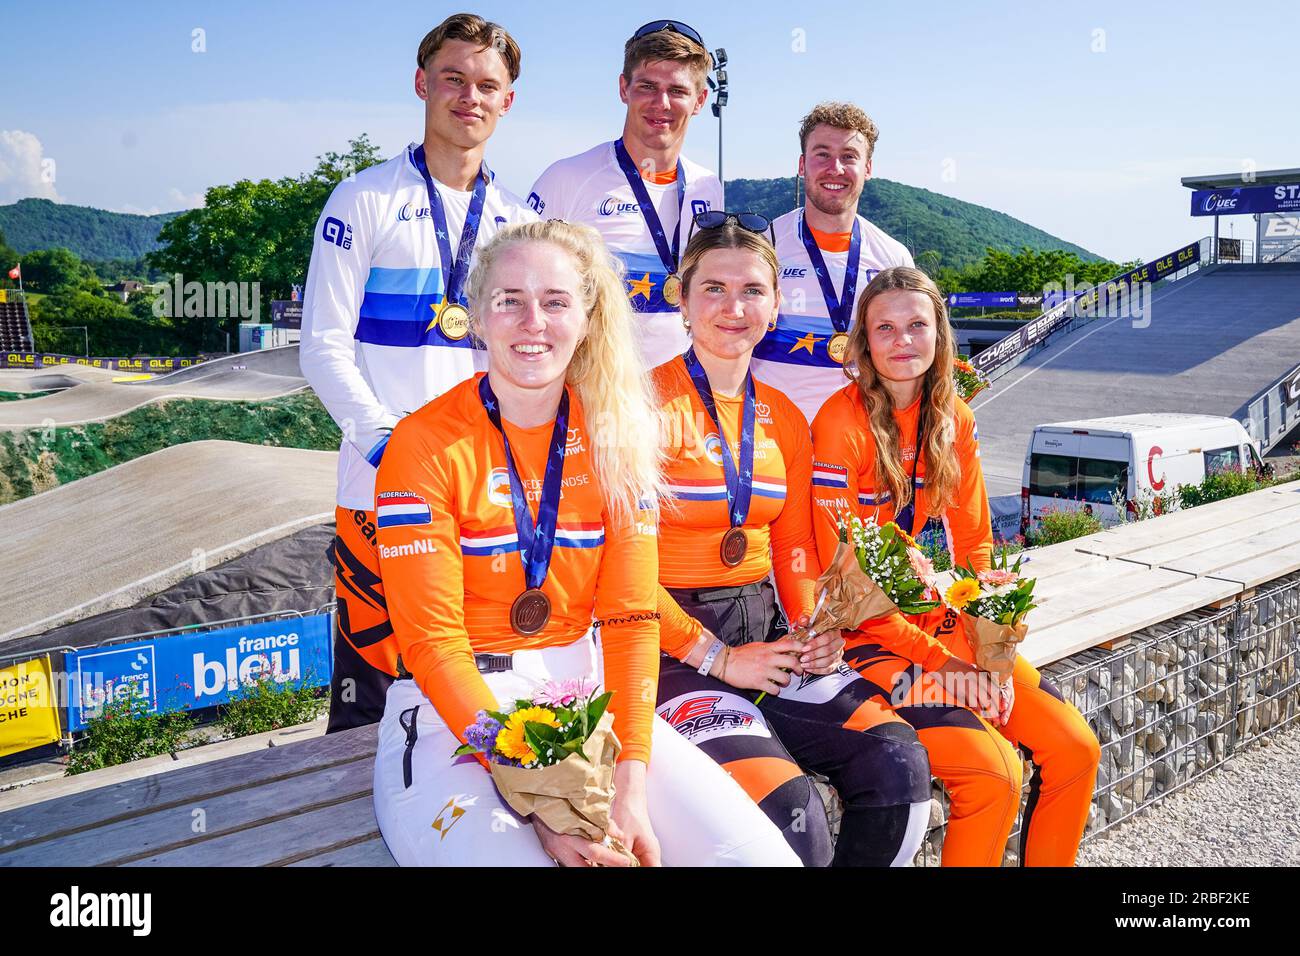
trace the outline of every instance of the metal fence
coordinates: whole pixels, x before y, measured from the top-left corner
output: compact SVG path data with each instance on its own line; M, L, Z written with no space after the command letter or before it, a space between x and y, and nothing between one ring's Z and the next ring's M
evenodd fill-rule
M1256 593L1220 610L1200 610L1138 632L1122 648L1089 650L1042 668L1042 672L1081 711L1101 743L1101 762L1084 843L1105 833L1221 766L1231 756L1300 719L1300 573L1261 586ZM915 864L926 866L939 864L944 826L930 831ZM1019 863L1020 821L1008 842L1004 865ZM947 799L936 786L945 819L948 813ZM1031 765L1026 764L1026 799Z

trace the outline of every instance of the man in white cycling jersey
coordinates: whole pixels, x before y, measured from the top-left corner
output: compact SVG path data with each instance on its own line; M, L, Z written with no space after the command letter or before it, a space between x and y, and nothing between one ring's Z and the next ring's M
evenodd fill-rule
M300 353L302 371L343 433L339 460L334 559L337 606L329 732L376 722L382 714L387 690L399 667L375 550L374 478L387 438L397 421L485 367L484 354L470 346L464 291L473 251L505 226L537 218L518 197L496 185L484 158L485 144L512 104L521 58L519 47L503 27L471 14L457 14L440 24L419 43L414 87L426 106L423 138L384 163L363 170L336 186L317 223L305 294Z
M806 204L774 220L777 253L781 268L782 304L775 331L768 333L753 352L754 376L790 396L811 423L825 400L848 381L843 368L844 349L858 296L876 273L888 267L915 264L907 248L857 213L860 196L872 172L872 158L879 130L862 110L849 103L826 102L818 105L801 121L799 173L805 180Z
M642 26L625 44L624 65L618 82L620 98L627 107L621 138L551 164L533 186L528 202L542 217L592 225L624 264L627 294L636 313L638 339L647 368L652 368L686 351L688 342L679 312L680 282L676 274L680 252L684 249L693 214L722 206L722 186L715 174L681 155L690 119L699 113L707 98L706 78L713 61L697 31L684 23L661 19Z

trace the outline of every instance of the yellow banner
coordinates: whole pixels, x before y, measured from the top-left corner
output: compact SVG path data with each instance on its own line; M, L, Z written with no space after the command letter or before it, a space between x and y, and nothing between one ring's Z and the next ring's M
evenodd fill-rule
M0 303L5 303L7 300L7 290L0 289Z
M58 741L61 735L56 702L52 687L49 655L0 669L0 757Z

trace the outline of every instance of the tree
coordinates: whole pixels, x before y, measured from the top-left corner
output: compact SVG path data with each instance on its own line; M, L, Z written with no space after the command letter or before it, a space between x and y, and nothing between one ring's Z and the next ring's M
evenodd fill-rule
M94 273L76 255L66 248L53 248L28 253L22 257L22 276L25 288L30 291L51 295L59 295L82 289L89 292L100 288ZM87 279L93 285L87 286Z
M146 293L133 295L130 303L124 305L120 300L84 291L39 298L31 304L33 338L36 350L80 355L88 344L90 354L118 356L175 354L177 337L169 322L154 315L151 306L152 296ZM84 336L79 326L85 326Z
M3 232L0 230L0 287L10 286L17 287L17 282L8 279L8 271L21 261L18 253L7 244Z
M327 152L310 173L276 180L243 181L207 189L204 206L184 213L166 224L158 236L164 247L146 258L149 266L164 272L164 280L179 273L185 281L259 283L261 302L290 297L291 286L306 279L317 218L332 189L346 177L380 161L378 150L364 134L350 142L346 153ZM238 319L203 316L176 320L175 325L191 350L198 350L222 341L221 331L235 332Z

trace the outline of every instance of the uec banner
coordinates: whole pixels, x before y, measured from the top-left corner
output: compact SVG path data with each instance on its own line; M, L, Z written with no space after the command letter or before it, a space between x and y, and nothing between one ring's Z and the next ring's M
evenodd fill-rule
M88 720L101 713L106 703L136 698L145 702L150 713L200 709L228 702L242 687L264 676L296 686L328 686L331 676L330 616L326 614L178 635L69 653L64 657L68 688L68 729L75 731L84 729Z
M1192 195L1191 212L1192 216L1232 215L1258 213L1300 211L1300 183L1271 186L1241 187L1232 189L1210 190L1195 190Z

